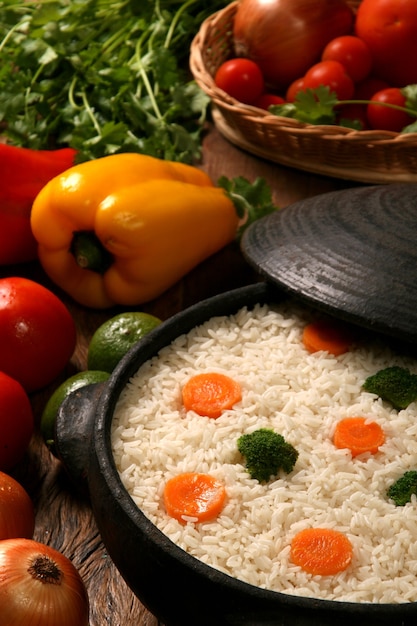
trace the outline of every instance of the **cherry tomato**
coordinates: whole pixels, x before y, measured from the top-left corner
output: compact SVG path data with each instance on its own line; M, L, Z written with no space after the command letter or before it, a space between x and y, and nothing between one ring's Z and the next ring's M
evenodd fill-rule
M270 106L284 104L285 100L279 96L274 94L264 93L252 104L259 108L263 109L268 110Z
M369 76L362 81L358 82L355 86L354 99L366 100L370 100L374 94L378 92L391 86L383 80L373 76Z
M352 35L346 35L335 38L326 45L322 54L322 61L334 60L340 62L344 67L347 73L351 78L355 82L361 81L369 75L372 67L372 59L371 54L367 45L364 41L357 37Z
M286 101L289 102L294 102L298 93L299 92L304 90L304 77L300 77L291 83L288 88L286 92Z
M374 129L399 132L405 127L416 119L402 111L375 103L387 103L403 107L405 106L406 99L399 88L394 87L379 91L371 98L371 102L367 107L367 116L370 127Z
M306 73L304 77L304 89L315 89L321 85L329 87L332 92L335 92L339 100L346 100L352 98L354 91L354 84L352 80L341 63L337 61L332 61L322 61L312 66Z
M34 530L35 522L34 506L29 495L22 485L16 480L6 473L0 471L0 540L12 538L32 538Z
M76 331L74 322L67 308L58 297L42 285L22 277L0 278L0 370L19 381L27 392L37 390L52 382L64 368L74 351L76 340Z
M215 85L240 102L247 104L252 104L260 97L264 90L264 81L262 73L258 65L249 59L243 58L235 58L224 62L218 69L215 75Z
M34 430L34 421L32 409L27 393L18 381L4 373L0 371L0 470L7 471L14 467L23 457L27 449Z
M357 11L355 27L356 35L366 42L373 58L373 73L386 81L392 86L401 87L417 83L417 0L362 0Z

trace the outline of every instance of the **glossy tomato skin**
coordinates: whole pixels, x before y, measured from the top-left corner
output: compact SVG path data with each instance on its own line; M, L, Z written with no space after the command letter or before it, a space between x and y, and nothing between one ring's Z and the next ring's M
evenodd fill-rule
M417 0L362 0L358 8L355 25L355 33L368 44L373 60L373 72L392 86L401 87L411 84L417 83Z
M40 284L22 277L0 278L0 370L19 381L27 392L35 391L47 385L58 376L68 362L74 350L76 341L76 330L74 322L67 308L57 296Z
M299 92L304 90L304 77L300 77L291 83L288 87L286 91L285 97L287 102L294 102Z
M215 75L215 85L240 102L247 104L252 104L260 97L264 90L264 80L261 70L255 62L245 58L235 58L226 61L219 67Z
M327 86L333 92L335 92L339 100L347 100L353 97L354 89L354 84L341 63L328 60L330 61L322 61L312 66L306 73L304 77L304 89L315 89L321 86Z
M32 538L34 530L35 522L34 506L29 495L20 483L7 473L0 471L0 540L12 538Z
M371 98L371 102L367 107L367 116L370 127L374 129L391 131L396 132L400 132L406 126L416 120L405 112L377 104L378 103L387 103L403 107L405 107L406 99L399 88L388 88L378 92Z
M253 105L264 110L268 110L270 106L285 104L285 99L280 96L273 94L267 93L263 93L253 104Z
M34 420L33 413L29 398L25 390L19 382L0 370L0 471L6 472L13 468L23 457L27 449L34 430Z
M372 66L372 57L369 49L366 43L358 37L351 35L345 35L334 39L327 44L322 54L322 61L332 60L340 62L344 66L347 73L355 83L356 82L363 80L370 74Z

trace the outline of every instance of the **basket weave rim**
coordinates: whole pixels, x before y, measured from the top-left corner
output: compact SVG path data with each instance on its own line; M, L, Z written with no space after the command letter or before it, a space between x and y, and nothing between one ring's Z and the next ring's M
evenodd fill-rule
M329 137L343 141L348 140L356 145L373 143L382 144L391 144L397 147L417 144L417 132L409 133L400 133L384 130L359 130L337 125L310 124L286 117L274 115L269 112L250 105L241 103L216 86L214 78L205 65L203 52L211 47L211 36L224 22L233 18L239 1L235 0L224 8L214 13L205 20L193 40L190 50L190 67L195 80L199 86L209 97L216 106L244 119L248 122L265 125L269 128L285 129L292 133L315 135L322 137ZM355 8L361 3L348 0L348 4Z

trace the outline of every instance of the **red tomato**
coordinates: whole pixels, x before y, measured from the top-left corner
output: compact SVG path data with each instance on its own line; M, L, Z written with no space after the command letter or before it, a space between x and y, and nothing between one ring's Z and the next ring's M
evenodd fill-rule
M0 370L19 381L28 393L44 387L57 377L69 360L74 350L76 341L76 331L74 322L68 310L60 299L45 287L33 281L20 277L0 278Z
M364 41L359 38L352 35L344 35L336 38L329 42L324 49L322 56L322 61L332 60L340 62L344 67L347 73L352 79L355 82L361 81L369 75L372 67L372 59L371 54L367 45Z
M32 538L35 524L34 506L30 497L22 485L8 474L0 471L0 540L12 538Z
M388 88L378 92L371 98L371 102L367 107L367 116L370 127L374 129L400 132L404 127L416 120L405 112L375 103L387 103L403 107L405 106L406 99L399 88Z
M352 98L354 91L354 84L352 80L341 63L328 60L330 61L322 61L312 66L306 73L304 77L304 89L315 89L321 85L329 87L331 91L335 92L339 100L346 100Z
M215 85L240 102L247 104L252 104L260 97L264 90L264 81L262 73L257 64L249 59L243 58L235 58L224 62L218 69L215 75Z
M0 371L0 470L7 471L16 465L23 457L26 451L33 433L34 427L34 420L31 405L27 393L19 382L6 374Z
M298 92L303 91L304 89L304 77L301 77L290 84L286 92L286 101L289 102L294 102L296 98Z
M401 87L411 84L417 83L417 0L362 0L357 11L355 30L357 35L366 42L373 58L374 73L393 86Z
M390 85L381 79L376 77L370 76L362 81L358 82L355 86L354 99L366 100L370 100L375 93L382 90L390 87Z
M267 110L268 110L270 106L284 104L285 100L279 96L274 94L264 93L252 104L255 106Z

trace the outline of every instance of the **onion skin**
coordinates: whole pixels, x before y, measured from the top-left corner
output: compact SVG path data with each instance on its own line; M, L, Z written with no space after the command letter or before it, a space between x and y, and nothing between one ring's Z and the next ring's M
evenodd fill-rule
M344 0L239 0L234 20L233 31L235 55L250 58L258 64L263 73L267 85L274 90L285 90L291 82L303 76L309 67L320 60L320 56L326 44L335 37L352 33L354 21L353 11Z
M7 539L0 542L0 626L89 626L89 605L87 593L79 573L70 560L62 554L51 547L30 539ZM56 568L52 568L52 577L46 571L41 569L37 578L31 572L34 563L39 557L55 564Z

